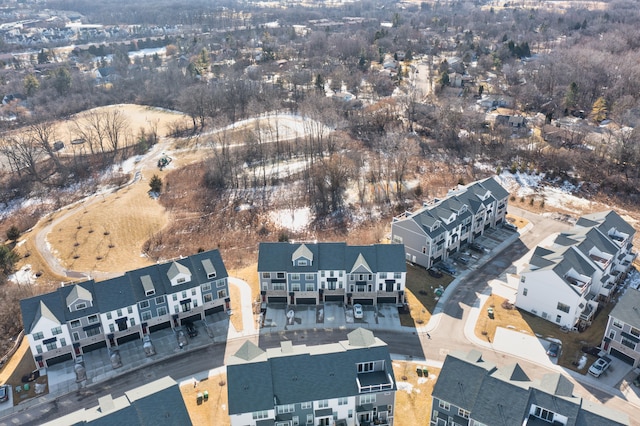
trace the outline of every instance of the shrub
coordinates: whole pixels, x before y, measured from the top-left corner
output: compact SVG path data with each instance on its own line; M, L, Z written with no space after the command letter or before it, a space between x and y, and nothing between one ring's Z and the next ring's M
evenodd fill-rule
M162 188L162 179L156 175L154 174L151 179L149 185L151 189L152 192L160 193L160 192Z
M14 242L19 238L21 233L18 227L14 225L13 225L6 231L6 235L9 240Z

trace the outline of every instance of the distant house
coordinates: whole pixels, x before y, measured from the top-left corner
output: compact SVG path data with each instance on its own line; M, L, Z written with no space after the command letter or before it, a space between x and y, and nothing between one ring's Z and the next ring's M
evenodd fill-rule
M510 116L508 122L509 126L513 128L522 128L526 126L526 121L525 117L521 116Z
M179 327L184 321L202 319L207 315L228 310L230 304L226 269L217 249L128 272L122 276L99 282L91 280L58 288L56 291L21 300L21 311L26 336L36 363L40 368L76 358L83 353L102 348L114 348L125 342L139 340L159 329Z
M124 395L115 398L109 394L98 399L98 407L82 409L60 417L55 420L44 424L45 426L90 425L112 425L145 426L159 425L166 426L188 426L192 425L186 406L178 385L173 379L168 376L124 392Z
M380 244L368 246L349 246L344 243L328 243L261 243L259 247L258 272L263 302L297 304L320 304L326 301L342 302L347 304L358 303L370 305L384 303L403 304L406 276L406 266L403 247L399 245Z
M446 426L450 425L469 426L518 425L597 426L616 426L629 425L628 416L572 394L574 385L559 373L549 373L544 375L541 380L532 381L517 363L507 366L498 368L494 364L484 361L480 352L473 350L468 353L452 353L447 355L432 392L431 426Z
M515 304L519 308L564 327L581 329L590 325L601 301L608 301L631 268L635 255L632 251L632 243L635 233L635 229L614 211L608 211L582 216L573 229L559 234L550 246L538 246L534 251L526 269L520 273L520 280Z
M393 219L391 226L392 243L404 244L406 260L429 269L435 263L448 258L466 244L471 243L488 229L497 227L505 221L509 193L498 182L493 176L452 190L444 199L436 199L414 212L407 212Z
M282 341L280 348L263 350L248 341L229 359L227 368L228 410L232 426L294 425L359 426L370 425L393 426L394 422L396 383L388 347L370 331L360 328L348 333L348 340L317 346L293 345L291 341Z
M603 340L601 347L608 353L620 359L636 368L640 366L640 291L629 287L620 298L617 304L610 313Z

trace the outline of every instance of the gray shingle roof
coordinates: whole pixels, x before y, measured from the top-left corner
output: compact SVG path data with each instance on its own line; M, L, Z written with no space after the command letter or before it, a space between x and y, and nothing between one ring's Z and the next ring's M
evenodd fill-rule
M640 291L629 287L619 299L617 303L610 313L610 316L634 327L640 329Z
M449 354L445 359L443 366L432 393L433 397L450 403L469 411L473 408L481 386L484 379L487 375L495 370L495 365L485 362L480 357L478 361L471 361L466 358L465 354Z
M384 360L385 370L382 374L385 378L390 376L393 382L393 390L397 389L387 345L375 337L375 343L360 346L352 345L350 341L361 341L356 337L368 335L366 331L348 335L350 340L334 344L307 347L303 345L297 346L287 345L284 350L271 349L267 352L268 358L263 361L234 364L227 367L229 414L247 413L262 410L273 409L274 405L289 404L357 395L357 363ZM366 338L363 343L371 343Z

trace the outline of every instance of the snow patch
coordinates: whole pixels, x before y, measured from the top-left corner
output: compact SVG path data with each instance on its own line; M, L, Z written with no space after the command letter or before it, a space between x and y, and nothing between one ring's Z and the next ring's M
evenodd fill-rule
M411 383L405 382L397 382L397 389L408 393L412 393L413 389L413 385Z
M284 209L286 210L278 210L270 212L269 215L270 219L279 227L288 229L296 232L304 230L310 222L312 215L309 207L305 207L292 210Z
M24 266L14 273L8 276L8 280L16 284L33 284L36 278L31 268L31 264L25 264Z

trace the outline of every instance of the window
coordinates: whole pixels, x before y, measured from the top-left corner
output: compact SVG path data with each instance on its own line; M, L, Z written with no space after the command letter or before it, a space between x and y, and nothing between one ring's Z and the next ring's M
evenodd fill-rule
M315 290L315 286L314 283L306 283L305 288L306 291L313 291Z
M329 404L328 405L328 400L321 400L319 401L318 402L318 408L327 408Z
M77 303L75 306L76 310L81 310L86 308L86 303L82 303L84 302L80 303Z
M75 328L80 327L81 323L79 320L73 320L70 322L70 326L73 328Z
M157 314L158 316L162 316L167 315L167 308L163 306L157 308ZM143 319L144 321L144 318Z
M37 333L33 333L32 336L34 340L39 340L44 338L43 332L35 332Z
M132 314L133 312L133 310L131 306L130 305L127 309L128 314Z
M66 339L64 338L60 338L60 343L61 347L67 346L66 345Z
M155 298L155 303L158 304L164 304L165 302L165 296L163 295Z
M348 403L348 398L344 397L343 398L339 398L338 401L338 405L347 405Z
M310 281L310 280L314 280L315 279L315 275L313 274L305 274L305 280Z
M264 411L253 412L252 414L252 418L255 420L264 419L268 418L268 411L266 410L262 410Z
M177 314L180 312L179 309L179 305L175 305L174 308L174 313Z
M283 272L278 272L277 274L277 278L282 279L286 278L285 277L285 273Z
M623 336L621 339L621 343L626 346L634 350L635 350L636 346L636 343L627 338ZM624 336L624 333L623 334Z
M111 312L108 312L106 315L107 320L111 320L112 319L112 315Z
M262 278L266 279L270 279L271 278L270 274L271 276L270 272L263 272L262 274Z
M630 330L630 334L631 334L637 337L640 337L640 330L637 329L632 327Z
M212 279L216 277L216 272L211 272L207 274L207 278L210 279Z
M277 413L279 414L290 413L295 411L295 405L293 404L288 404L286 405L281 405L277 406Z
M339 277L342 278L343 276L343 271L339 271Z
M292 283L291 287L292 289L292 291L300 291L301 288L300 283Z
M470 412L461 408L459 408L458 411L458 416L462 417L466 419L470 418L469 417Z
M300 280L300 275L298 274L291 274L291 280Z
M368 362L364 363L358 363L357 368L358 373L373 371L374 367L374 363L372 362Z
M90 337L98 335L101 333L101 328L99 327L95 327L97 328L93 328L86 331L87 337Z
M379 291L382 291L383 289L383 283L379 283Z
M386 273L380 272L379 275L379 279L385 279L387 274Z
M544 409L540 407L536 407L535 410L534 415L537 417L541 418L550 422L553 421L554 413L548 410Z
M207 303L212 302L213 298L212 294L208 293L206 294L204 294L203 299L204 299L204 303Z
M314 421L314 417L313 414L307 414L307 419L306 423L309 425L312 425Z
M447 402L443 401L439 401L439 408L440 408L444 410L449 411L450 409L450 404Z
M216 287L222 287L226 286L226 281L225 279L221 279L216 282Z
M402 273L397 272L395 273L394 274L394 279L401 279L402 277Z
M196 289L192 289L191 291L191 295L194 296L196 295Z
M350 409L348 411L348 418L352 418L353 416L353 411L354 410Z
M226 298L227 297L227 293L226 289L220 289L222 290L218 290L217 294L217 298L220 299Z
M609 339L614 340L616 333L614 330L610 330L608 335Z
M203 292L210 291L211 289L211 283L206 283L201 285L201 291Z
M172 300L175 301L177 301L177 294L173 294L172 296Z
M557 315L556 318L555 322L558 323L560 323L562 319L562 316L561 315Z
M80 340L79 333L77 332L73 332L72 335L74 341L78 341Z
M42 354L43 353L42 346L40 345L36 345L36 350L38 354Z
M299 426L299 416L293 416L292 418L293 426Z
M152 317L151 312L149 311L143 311L141 314L141 318L143 321L147 321L151 319Z
M90 324L97 323L98 321L98 316L96 315L92 315L88 317L88 323Z
M307 266L307 261L305 260L298 260L298 266Z
M178 278L176 282L179 284L183 283L187 280L186 279L185 277L182 277Z
M117 317L121 317L123 315L122 310L123 309L117 309Z
M525 288L523 290L523 296L527 296L528 292L528 290L529 289Z
M566 313L569 313L570 309L570 306L560 302L558 302L557 307L557 309Z
M145 300L146 301L142 301L139 303L140 309L145 309L149 308L149 302Z
M283 283L273 283L272 286L274 291L281 291L285 290L285 284Z
M301 405L301 409L312 409L312 402L302 402Z
M155 293L155 289L149 289L151 290L147 290L145 293L146 296L153 296Z
M109 324L109 329L111 333L114 333L115 331L115 327L113 323Z
M182 291L181 295L182 299L186 299L187 295L187 292L186 291Z
M366 395L361 395L359 399L360 399L360 405L367 404L372 404L376 402L376 394L364 394Z
M129 321L130 321L130 325L133 326L135 325L135 320L134 318L130 318Z
M622 322L616 319L614 319L613 322L613 326L614 326L621 329L623 328L623 326Z
M397 291L401 291L401 283L397 283L396 285L396 289Z

